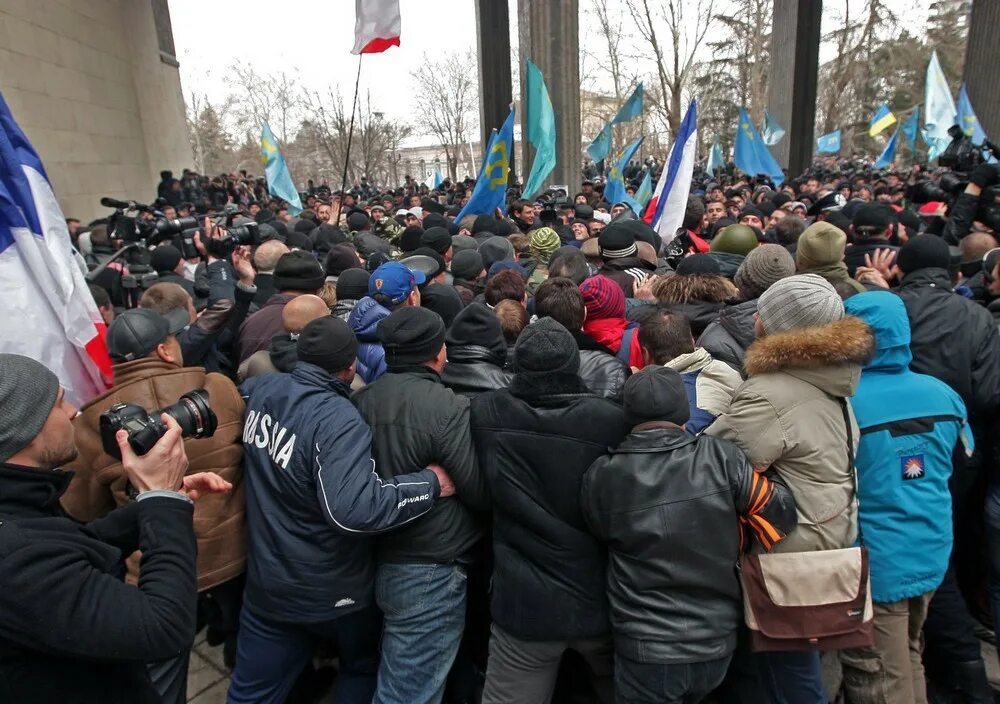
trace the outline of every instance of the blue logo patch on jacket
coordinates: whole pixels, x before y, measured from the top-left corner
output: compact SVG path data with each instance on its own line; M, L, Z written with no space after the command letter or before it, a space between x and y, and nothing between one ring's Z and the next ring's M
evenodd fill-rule
M902 477L904 481L919 479L925 476L924 454L916 454L914 455L908 455L900 457L900 462Z

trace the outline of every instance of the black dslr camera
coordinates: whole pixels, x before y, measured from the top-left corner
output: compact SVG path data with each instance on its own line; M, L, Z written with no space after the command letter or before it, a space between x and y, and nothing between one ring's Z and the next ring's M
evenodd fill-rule
M208 238L205 242L206 246L211 254L219 258L227 258L239 245L257 245L261 243L259 226L256 221L251 220L240 225L233 225L235 218L242 216L236 206L228 205L222 215L215 218L214 223L225 232L221 238Z
M137 404L122 403L114 405L100 416L100 431L104 452L121 461L121 455L115 435L122 428L128 433L130 446L137 455L146 455L168 429L159 416L165 412L181 426L183 438L199 438L212 437L217 427L217 417L210 408L208 392L202 388L183 394L176 403L151 413Z

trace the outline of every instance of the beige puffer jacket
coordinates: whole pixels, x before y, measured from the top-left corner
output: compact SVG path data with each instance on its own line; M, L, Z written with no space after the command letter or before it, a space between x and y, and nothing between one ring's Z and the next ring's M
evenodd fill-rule
M758 472L772 466L787 483L794 496L798 512L798 527L774 549L775 553L835 549L851 546L857 538L857 515L853 477L849 469L847 431L840 399L852 397L859 380L862 366L870 357L875 346L869 328L858 318L847 317L829 325L792 330L759 339L749 348L746 358L747 381L738 388L728 410L704 432L733 441L743 449ZM850 420L855 449L859 431L851 411Z

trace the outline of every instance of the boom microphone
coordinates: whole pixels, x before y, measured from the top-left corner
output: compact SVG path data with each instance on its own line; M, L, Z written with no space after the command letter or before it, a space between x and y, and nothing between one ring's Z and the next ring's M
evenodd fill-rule
M147 211L151 210L150 206L138 203L134 201L122 201L107 197L102 197L100 200L101 205L105 207L124 210L133 209L143 211Z

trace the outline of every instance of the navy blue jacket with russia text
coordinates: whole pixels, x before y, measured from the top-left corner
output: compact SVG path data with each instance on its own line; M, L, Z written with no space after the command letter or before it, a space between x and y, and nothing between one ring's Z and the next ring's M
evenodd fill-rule
M263 617L283 622L300 623L328 621L373 602L374 563L372 534L412 521L430 510L441 491L436 476L428 469L384 480L377 475L371 453L371 431L349 399L349 387L316 365L300 362L290 374L268 374L249 379L240 387L247 404L243 437L244 448L248 553L245 607Z

